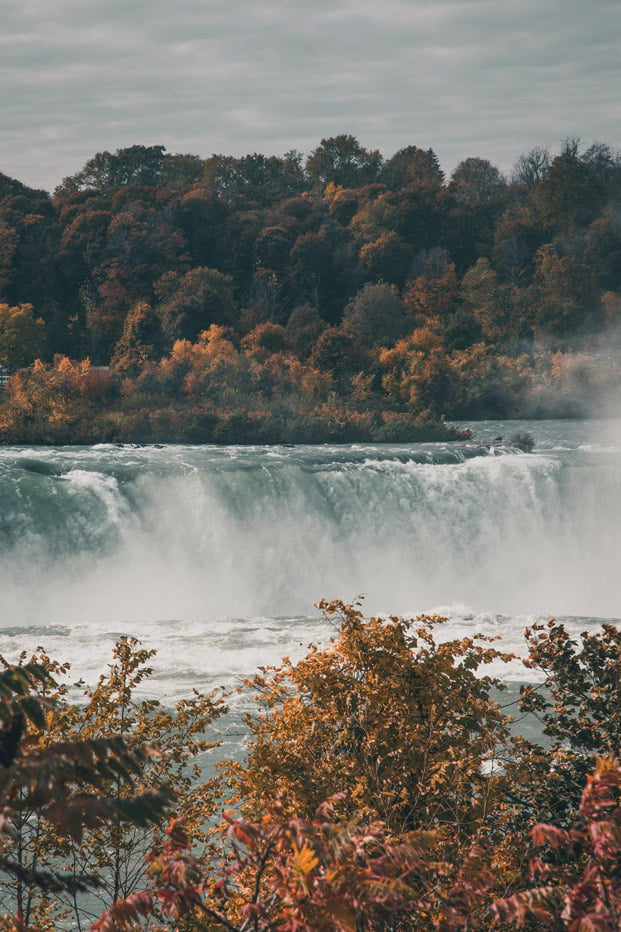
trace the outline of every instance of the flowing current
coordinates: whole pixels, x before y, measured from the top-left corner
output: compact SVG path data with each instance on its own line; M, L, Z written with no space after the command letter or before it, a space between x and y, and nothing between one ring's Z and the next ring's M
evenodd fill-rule
M432 444L241 447L191 446L0 447L0 653L9 660L41 646L55 659L71 661L73 674L93 683L109 662L111 647L120 634L131 634L158 651L150 689L166 700L231 682L287 655L294 657L334 633L313 603L324 597L350 601L362 594L365 612L411 614L436 611L448 617L442 638L482 633L501 637L500 646L524 654L523 630L532 620L560 617L576 633L621 616L621 422L547 421L473 424L471 441ZM535 441L534 452L523 452L508 439L517 432L528 432ZM519 666L501 671L505 678L525 679L527 673Z

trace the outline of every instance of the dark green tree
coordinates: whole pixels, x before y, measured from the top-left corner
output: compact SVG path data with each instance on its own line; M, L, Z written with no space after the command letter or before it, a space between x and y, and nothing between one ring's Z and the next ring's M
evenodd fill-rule
M55 196L61 198L76 191L87 190L103 191L128 185L153 186L161 181L165 164L165 147L161 145L148 146L134 145L126 148L119 149L114 153L104 151L96 154L92 159L88 160L82 169L74 175L66 177L55 190Z
M7 304L0 304L0 365L10 369L20 368L31 364L35 359L43 356L45 349L45 325L42 319L36 316L31 304L23 304L13 308Z
M411 321L395 286L384 283L366 284L346 306L341 325L342 329L365 347L392 345L407 332L408 326Z
M543 221L553 233L566 240L570 240L576 231L587 226L599 215L605 203L606 197L605 187L600 176L602 174L580 156L578 139L569 139L564 142L561 152L553 160L546 176L533 192L533 199L542 217Z
M458 164L451 177L449 188L455 195L458 201L465 204L475 205L498 201L502 198L506 190L506 182L499 169L486 159L472 157L464 160Z
M424 150L414 146L408 146L399 150L389 159L384 164L381 175L382 181L393 191L408 187L432 190L436 190L442 187L444 183L444 175L437 157L432 149Z
M208 329L211 324L230 325L235 322L236 308L234 297L234 285L232 279L216 269L197 267L181 276L173 274L163 277L158 287L163 299L156 309L162 318L165 337L170 346L175 339L196 340L201 332Z
M138 302L130 311L125 319L122 336L116 346L111 361L111 367L121 374L135 376L139 374L148 360L157 360L163 355L164 347L164 340L161 317L147 302Z
M306 162L306 171L313 186L322 190L330 183L347 188L358 188L379 180L383 160L379 150L370 151L364 148L354 136L347 134L322 139L320 145L311 153Z

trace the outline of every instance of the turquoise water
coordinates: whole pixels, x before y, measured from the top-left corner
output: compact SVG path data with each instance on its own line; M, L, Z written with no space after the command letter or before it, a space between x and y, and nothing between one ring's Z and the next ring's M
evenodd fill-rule
M473 440L451 444L298 446L284 447L99 446L84 448L0 448L0 652L9 659L41 645L53 656L71 661L75 673L91 681L108 663L111 646L120 633L134 634L159 653L150 689L167 698L235 681L260 665L305 652L310 641L325 640L332 631L313 604L322 597L350 600L363 594L367 611L394 613L440 612L446 615L445 637L481 632L501 636L503 647L523 652L523 629L532 619L557 615L578 631L620 616L621 425L617 422L548 421L472 424ZM524 453L509 440L517 432L530 432L536 444L533 453ZM524 670L516 666L501 675L523 680Z

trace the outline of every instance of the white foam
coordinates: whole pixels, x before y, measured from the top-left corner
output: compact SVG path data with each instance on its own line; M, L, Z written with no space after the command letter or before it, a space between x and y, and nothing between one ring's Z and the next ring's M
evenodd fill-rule
M241 675L329 632L313 605L320 597L350 600L363 593L367 613L419 614L438 608L449 617L441 636L502 635L501 648L523 652L522 633L530 620L558 613L584 620L620 616L618 570L621 560L621 468L615 456L594 446L574 427L563 449L563 425L553 425L544 453L473 457L441 465L417 461L429 451L420 447L219 448L181 447L152 448L114 447L20 451L19 456L48 464L54 475L20 468L16 451L0 450L3 517L13 537L0 554L0 629L23 632L0 636L0 651L11 654L42 644L59 659L71 659L82 676L104 669L117 633L135 634L160 652L162 689L186 688L194 673L208 682ZM498 425L488 425L491 438L503 432Z

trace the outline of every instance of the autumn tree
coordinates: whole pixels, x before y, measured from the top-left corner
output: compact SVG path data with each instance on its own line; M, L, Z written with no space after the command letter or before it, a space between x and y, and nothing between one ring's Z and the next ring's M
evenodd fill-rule
M224 927L233 932L250 927L263 932L317 932L451 930L488 927L481 901L496 879L486 867L484 838L504 806L506 783L499 757L509 741L506 718L489 693L495 682L480 669L501 656L488 645L469 640L438 644L433 632L441 619L364 618L356 605L321 603L328 617L337 623L334 637L325 648L313 647L301 661L263 670L245 685L254 691L257 710L246 717L250 734L247 761L228 763L237 808L225 815L227 861L222 875L207 875L189 853L179 825L171 827L170 841L150 857L153 888L107 912L96 927L99 932L119 932L140 916L161 908L193 929Z
M281 666L258 675L247 684L254 689L259 713L246 718L251 735L246 763L232 767L245 808L249 811L279 791L295 799L300 814L311 815L322 801L336 791L344 793L344 807L368 819L380 818L396 831L450 824L454 837L471 835L485 820L486 807L496 783L496 775L480 782L481 759L493 759L498 745L507 739L503 714L490 699L491 679L474 672L498 656L493 649L469 641L438 644L433 634L437 619L423 618L413 625L398 617L364 619L358 607L334 602L321 604L328 617L339 622L335 636L327 648L314 648L297 664L285 659ZM430 686L440 678L446 683L441 695Z
M121 736L62 735L40 740L50 731L49 724L60 698L55 676L67 671L43 657L29 659L23 654L18 664L9 664L2 659L0 674L0 816L0 891L3 907L12 917L4 916L5 927L21 932L36 928L55 929L51 899L64 894L72 896L96 889L102 880L97 874L76 871L71 863L47 862L43 856L42 837L50 832L61 841L72 839L79 845L88 830L103 824L113 825L130 824L144 827L162 818L170 797L164 789L137 790L135 782L153 752L148 743L129 747Z
M598 293L591 269L571 255L561 255L553 245L547 245L538 250L535 261L535 275L533 280L532 293L536 301L535 308L535 326L537 335L557 341L577 332L587 330L595 324L600 310Z
M99 364L107 364L122 333L124 320L133 305L139 301L151 300L154 294L154 284L167 272L180 274L186 267L185 244L182 234L175 227L172 216L154 198L154 188L123 188L110 195L110 219L105 231L100 260L97 265L90 267L80 286L80 311L85 319L91 357Z
M111 385L107 374L99 372L92 367L88 359L78 363L73 362L66 357L57 356L51 365L36 360L33 366L16 373L5 388L0 407L0 426L5 432L7 438L28 438L37 442L59 442L76 441L84 430L88 432L94 410L110 397Z
M621 872L619 868L621 857L621 808L620 804L621 782L621 766L616 756L597 758L594 774L589 775L580 802L580 808L576 820L567 828L547 823L538 823L531 831L532 846L542 851L531 856L530 869L533 886L497 902L493 907L496 921L507 922L513 927L541 928L562 929L574 932L585 930L612 932L621 926Z
M487 258L480 258L464 275L461 282L460 293L464 310L471 315L487 345L508 348L515 346L520 335L527 333L527 321L522 308L516 305L514 288L504 284L494 268Z
M425 326L440 334L445 331L455 310L455 306L458 296L458 279L455 266L444 251L434 250L422 257L421 273L408 283L404 289L403 300L406 309L412 316L415 326Z
M93 932L129 932L137 921L161 912L191 930L224 928L231 932L243 932L250 927L257 932L353 932L385 932L389 930L429 929L458 932L469 918L468 884L479 895L489 873L481 864L481 852L473 851L463 872L465 883L459 877L443 897L439 891L447 873L447 865L434 860L434 833L413 832L394 837L380 821L364 824L354 819L344 822L338 818L339 794L320 805L313 818L304 819L291 812L287 799L271 800L259 822L225 816L225 827L231 857L220 879L205 878L195 857L188 852L189 841L181 824L172 823L163 846L149 855L152 887L109 908L93 927Z
M402 287L408 273L412 258L412 250L395 231L389 231L380 235L376 240L366 243L361 247L359 255L360 263L364 276L373 281L377 281Z
M325 601L320 605L338 627L326 647L312 646L302 660L264 669L244 685L254 691L256 710L246 717L250 735L247 760L227 763L236 808L226 813L220 831L222 861L206 863L190 851L191 838L182 822L173 822L161 844L147 856L150 887L109 907L94 928L99 932L122 932L142 917L169 917L177 928L312 932L408 932L507 929L511 927L616 930L619 916L619 802L621 770L613 755L599 761L584 789L584 774L592 769L592 753L618 744L620 636L612 624L573 640L558 622L535 626L528 632L529 666L545 674L545 683L522 688L521 713L538 714L551 748L509 735L509 721L490 693L499 682L483 674L486 664L508 659L480 638L441 642L437 634L442 618L364 618L358 606ZM541 855L524 846L528 832Z
M523 289L531 282L534 270L534 258L537 250L547 242L549 238L532 204L511 204L500 216L494 230L493 239L493 247L491 257L496 271L502 275L505 281L518 289Z
M107 234L111 219L110 200L91 192L87 194L76 194L58 207L61 230L57 261L62 284L62 299L71 320L71 334L74 340L71 351L77 355L77 350L84 351L85 344L92 341L91 335L87 333L88 326L87 313L97 304L97 294L95 286L91 279L94 271L107 257ZM69 351L69 347L63 346L65 354Z
M594 906L596 912L618 907L618 822L619 767L602 765L580 798L594 756L618 745L620 635L612 625L574 641L558 622L534 627L529 634L529 664L547 675L544 687L528 686L522 690L522 709L539 715L552 750L509 737L503 711L490 700L491 679L481 675L486 663L499 656L488 646L468 640L439 644L434 634L439 620L364 619L356 607L322 603L329 617L340 616L342 625L327 648L313 648L303 660L267 670L253 680L260 712L249 720L251 738L247 763L236 768L241 801L249 813L281 791L293 797L297 815L310 816L317 800L336 790L343 793L341 805L364 822L379 817L392 831L433 830L444 842L427 855L429 861L441 853L454 864L449 883L436 889L435 920L443 915L450 929L450 905L461 902L455 889L456 865L480 841L493 876L472 863L461 896L473 895L462 928L495 928L486 908L503 888L526 891L530 885L521 840L527 828L554 816L558 828L534 830L538 839L569 850L568 870L552 860L547 876L556 884L548 903L560 905L552 920L572 908L572 918ZM425 928L413 916L406 928ZM580 808L584 828L573 829Z
M361 370L364 365L365 350L349 331L338 327L329 327L322 331L315 344L309 360L311 364L320 370L329 374L338 390L342 392L347 392L351 384L351 377Z
M398 341L393 347L382 350L379 361L382 372L382 385L389 399L417 413L429 412L435 416L452 410L456 399L457 380L443 338L429 327L419 327L414 330L410 336Z
M329 205L328 209L330 216L335 218L341 225L345 227L349 226L352 217L356 214L364 200L359 189L344 188L331 182L325 189L323 199L327 201Z
M213 324L203 331L195 343L188 340L176 340L170 355L163 359L159 367L162 379L170 383L171 390L190 395L205 393L212 401L221 400L224 394L235 394L243 390L245 373L244 358L231 339L231 332L224 327Z
M214 810L217 795L216 780L205 778L200 766L200 758L215 746L207 734L212 723L224 710L222 698L215 693L205 695L194 689L189 697L181 699L168 709L158 700L144 696L145 681L154 673L151 664L156 652L142 648L136 638L120 637L113 649L112 661L95 686L84 688L81 702L71 702L64 698L48 718L47 742L54 738L99 740L104 736L116 736L132 752L150 742L157 747L157 754L144 764L134 781L133 792L150 793L161 790L171 801L170 810L175 817L182 817L197 843L208 845L206 825ZM89 903L70 901L76 923L84 922L87 910L95 917L100 910L140 889L144 882L145 854L163 837L159 826L131 826L120 824L89 827L77 844L71 842L55 847L53 838L47 840L47 849L40 852L72 864L78 877L97 875L101 880ZM125 799L128 791L113 773L100 787L109 795Z
M289 348L286 329L280 325L269 322L265 322L258 325L242 339L241 345L245 353L263 359L272 354L286 352Z
M543 732L551 742L550 756L553 761L557 789L549 809L557 822L576 815L581 793L595 755L615 755L621 743L621 634L612 624L604 624L601 630L592 634L584 631L577 639L571 637L563 624L553 620L547 624L535 624L527 633L529 648L529 664L545 677L541 688L524 687L520 704L524 710L535 712L541 722Z
M524 353L517 355L499 355L495 348L483 342L478 342L462 349L456 349L451 352L448 360L453 380L453 401L449 416L460 418L490 418L515 417L525 399L532 401L536 379L535 365L532 357Z
M398 211L393 198L389 193L383 191L371 198L359 198L359 205L348 226L349 233L359 250L368 244L376 242L382 237L392 233L402 239L398 219Z

